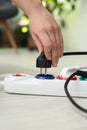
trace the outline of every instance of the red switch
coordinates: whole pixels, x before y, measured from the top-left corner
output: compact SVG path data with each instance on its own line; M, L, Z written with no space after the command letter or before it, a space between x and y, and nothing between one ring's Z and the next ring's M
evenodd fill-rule
M14 75L16 76L22 76L22 75L18 73L16 74Z
M63 77L59 75L58 77L57 75L57 79L62 80L67 80L68 77ZM77 77L74 76L72 79L73 80L77 80Z

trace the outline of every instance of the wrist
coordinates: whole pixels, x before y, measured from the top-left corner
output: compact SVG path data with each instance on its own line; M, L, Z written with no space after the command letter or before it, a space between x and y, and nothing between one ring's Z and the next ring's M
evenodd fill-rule
M13 1L23 10L28 17L32 16L32 14L36 14L35 13L38 9L42 7L42 5L41 0L11 0Z
M26 8L26 13L28 17L31 17L34 13L35 15L36 10L42 7L42 4L40 0L29 0L30 3L29 4Z

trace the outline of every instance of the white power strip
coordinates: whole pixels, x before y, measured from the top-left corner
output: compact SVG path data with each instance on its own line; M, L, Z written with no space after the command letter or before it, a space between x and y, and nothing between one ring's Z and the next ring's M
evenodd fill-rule
M64 84L66 80L61 80L56 78L54 79L48 80L50 79L38 79L31 75L25 74L21 74L21 76L9 75L4 78L4 88L5 92L11 93L24 94L41 95L59 96L66 96L64 89ZM79 78L76 80L71 80L69 84L69 91L72 96L79 97L87 97L87 81L80 80ZM70 73L72 73L71 71L70 69Z

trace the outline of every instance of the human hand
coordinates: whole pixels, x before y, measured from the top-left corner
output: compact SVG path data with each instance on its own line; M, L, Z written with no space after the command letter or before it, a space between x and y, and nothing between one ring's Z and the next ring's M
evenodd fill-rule
M31 15L29 16L30 22L30 28L32 35L33 38L38 49L40 53L43 52L44 52L45 55L47 59L52 60L52 66L56 67L60 57L63 55L63 37L61 32L61 28L60 27L51 14L41 5L39 7L32 11Z

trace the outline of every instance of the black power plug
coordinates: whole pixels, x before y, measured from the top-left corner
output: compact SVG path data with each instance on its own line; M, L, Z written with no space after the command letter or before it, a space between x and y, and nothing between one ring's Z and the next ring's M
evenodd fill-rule
M47 68L51 68L52 61L47 59L44 53L42 52L39 56L36 61L36 67L40 68L40 74L42 74L42 70L44 67L45 71L45 76L47 73Z

